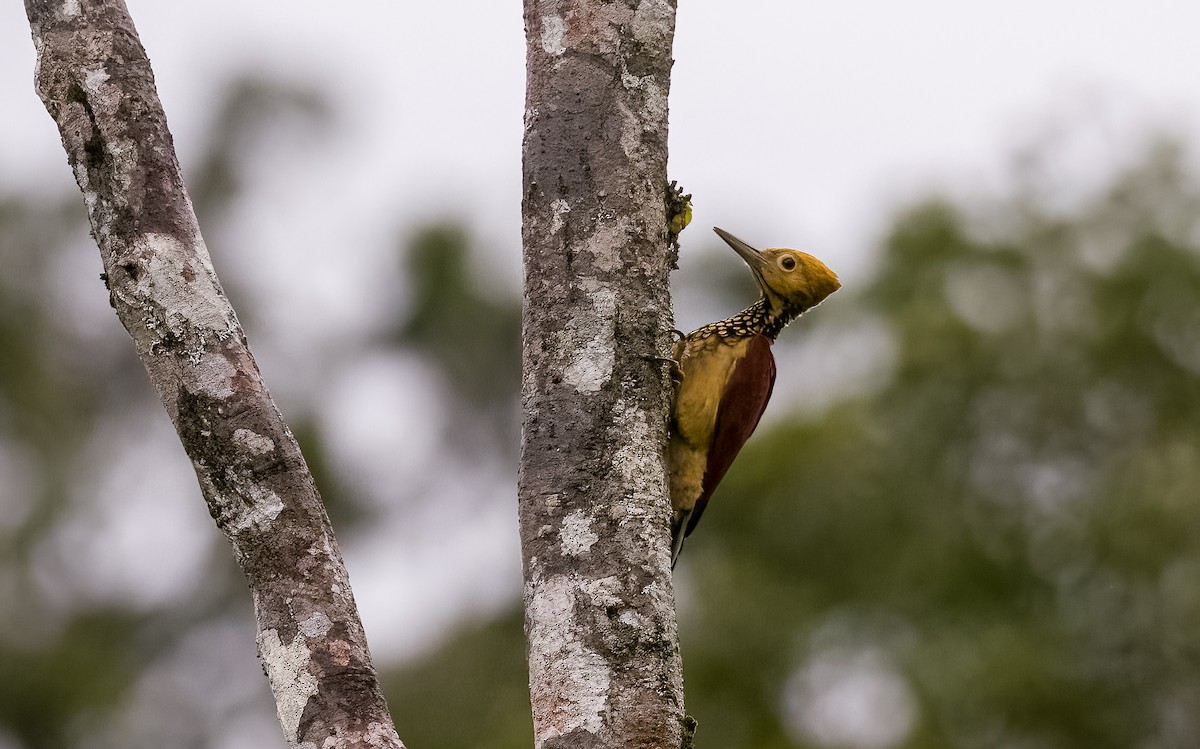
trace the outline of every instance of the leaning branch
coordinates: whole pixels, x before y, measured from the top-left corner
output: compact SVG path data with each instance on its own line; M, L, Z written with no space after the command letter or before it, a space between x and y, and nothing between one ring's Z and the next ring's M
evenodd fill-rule
M100 249L110 301L129 334L193 464L211 514L228 539L252 591L258 626L258 649L273 690L282 727L292 747L402 747L386 708L343 564L324 508L297 444L270 397L238 321L218 281L186 190L146 55L123 0L25 0L37 53L36 89L60 131L65 151L87 205L92 233Z

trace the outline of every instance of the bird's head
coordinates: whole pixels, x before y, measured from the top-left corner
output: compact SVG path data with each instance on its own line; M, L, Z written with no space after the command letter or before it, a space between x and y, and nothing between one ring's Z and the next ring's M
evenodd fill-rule
M762 293L775 313L795 316L815 306L841 287L835 274L822 261L807 253L787 248L773 248L758 250L719 228L713 229L748 265Z

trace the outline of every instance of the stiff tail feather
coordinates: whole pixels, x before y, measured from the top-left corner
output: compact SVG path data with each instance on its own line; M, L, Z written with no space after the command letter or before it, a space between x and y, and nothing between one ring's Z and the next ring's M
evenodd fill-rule
M682 549L688 529L689 522L694 512L694 508L686 510L678 510L673 513L672 524L672 550L671 569L674 569Z

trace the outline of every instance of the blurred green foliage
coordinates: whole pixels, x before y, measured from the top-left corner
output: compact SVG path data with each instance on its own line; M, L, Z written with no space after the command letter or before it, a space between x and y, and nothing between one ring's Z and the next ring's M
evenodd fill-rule
M522 614L515 609L484 624L469 626L454 635L442 649L413 663L396 664L382 672L389 706L403 741L411 747L430 746L487 747L491 749L526 749L532 744L533 728L530 710Z
M779 398L720 488L677 571L689 712L699 720L698 747L1113 748L1200 747L1200 340L1200 192L1179 146L1160 142L1137 164L1070 208L1042 206L1030 186L997 200L944 197L915 204L894 219L870 281L848 287L782 335L779 352L833 329L851 337L865 320L888 331L887 350L872 353L876 377L824 409L792 412ZM0 274L0 452L30 467L23 481L7 475L0 498L29 509L0 511L0 747L57 748L107 745L80 729L108 719L117 727L147 669L219 616L249 619L249 603L222 547L201 595L182 612L86 600L67 607L48 599L38 547L90 494L85 452L102 417L154 401L125 340L70 341L55 306L65 304L55 261L83 257L87 244L77 195L39 202L10 189L0 197L0 261L23 272ZM386 269L406 306L380 331L361 331L361 350L403 350L438 373L448 451L511 462L515 456L514 407L519 380L519 302L475 270L483 256L464 229L447 223L401 233L400 262ZM401 734L412 746L529 746L531 734L519 601L509 611L450 633L442 647L412 662L379 664ZM239 157L277 117L325 118L325 108L311 95L247 81L216 109L212 144L198 167L197 206L214 237L245 181ZM341 532L369 527L380 508L350 488L321 431L315 403L289 414ZM180 744L218 746L213 726ZM845 362L821 362L834 378Z
M422 228L407 244L405 269L410 289L410 313L399 325L395 343L426 355L436 366L458 407L449 410L455 436L451 443L464 450L486 449L516 457L515 442L517 431L512 404L520 384L520 301L502 296L504 292L488 285L487 271L476 269L481 254L472 247L468 233L462 226L443 224ZM480 436L491 437L490 444L477 444Z
M802 718L793 730L780 700L791 677L822 652L882 652L912 696L911 731L897 733L895 747L1159 747L1200 745L1200 597L1191 581L1200 564L1200 505L1195 488L1200 459L1200 204L1177 147L1160 143L1143 162L1073 213L1052 216L1012 200L971 219L950 200L921 204L899 217L886 240L874 281L828 307L885 320L896 345L886 386L838 405L816 420L785 421L756 436L730 474L685 560L684 574L695 584L696 609L683 623L690 710L700 719L703 742L716 746L821 746Z

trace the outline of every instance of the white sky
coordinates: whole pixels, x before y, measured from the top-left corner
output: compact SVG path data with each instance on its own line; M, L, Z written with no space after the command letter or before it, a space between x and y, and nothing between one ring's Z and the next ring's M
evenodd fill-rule
M1200 2L1177 0L1010 0L1002 2L939 0L813 2L681 0L671 100L671 174L696 196L696 227L684 235L684 265L690 248L712 245L707 226L721 225L754 244L801 246L819 255L851 282L865 271L872 241L886 209L938 183L975 188L1003 181L1009 150L1055 119L1101 123L1099 145L1076 154L1080 173L1103 174L1135 133L1161 125L1200 141ZM335 143L259 180L254 204L239 210L232 236L272 271L260 290L281 311L265 322L286 350L259 356L270 383L286 396L295 361L314 346L309 339L287 343L289 331L313 329L331 338L342 326L371 319L381 307L367 292L379 253L392 252L395 226L437 216L466 218L495 257L492 277L516 287L519 277L519 201L524 45L521 10L516 2L356 3L128 0L148 51L185 169L201 148L215 91L239 71L252 68L329 91L339 112ZM56 190L72 184L56 132L32 89L34 53L20 2L0 4L0 189ZM492 553L510 576L518 560L503 543ZM358 591L367 618L387 607L368 591ZM382 650L407 651L412 643L385 642ZM96 314L111 314L97 287ZM393 607L415 610L402 596L390 596ZM331 246L339 249L338 264L324 262ZM374 571L354 572L370 589ZM227 259L213 246L218 271ZM681 314L681 328L701 322Z
M842 255L856 263L883 205L894 203L917 185L990 167L1019 138L1030 118L1054 109L1057 100L1099 98L1127 119L1180 122L1197 131L1200 4L1183 0L1013 0L1003 3L928 0L822 3L747 0L734 5L718 0L682 0L679 11L671 108L671 174L696 195L698 227L721 224L754 242L804 245L836 264ZM508 274L515 283L519 212L519 158L524 70L522 21L518 4L479 0L451 3L358 3L352 13L333 3L130 0L130 7L153 62L163 100L185 164L200 140L212 94L233 72L250 67L336 91L342 114L344 151L306 174L286 174L286 183L326 207L321 219L335 225L360 217L453 214L469 217L488 241L512 253ZM31 90L33 51L19 3L0 6L0 181L46 185L70 180L54 131ZM472 188L465 205L461 187Z

